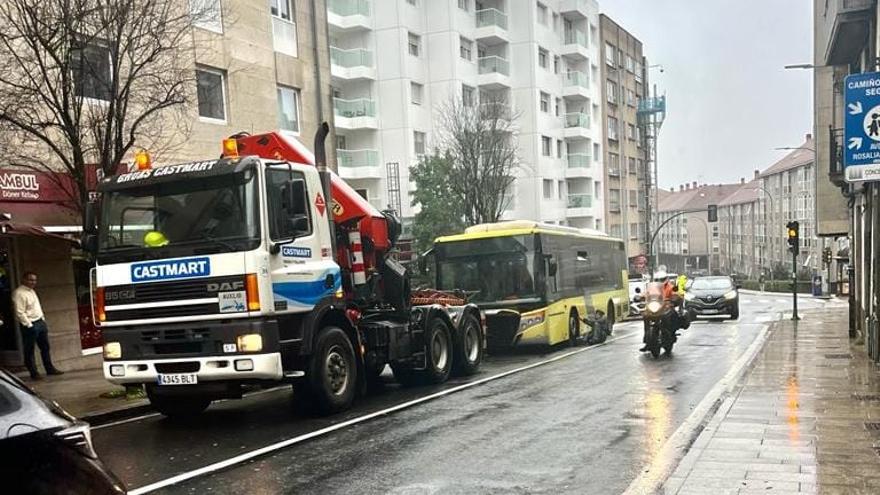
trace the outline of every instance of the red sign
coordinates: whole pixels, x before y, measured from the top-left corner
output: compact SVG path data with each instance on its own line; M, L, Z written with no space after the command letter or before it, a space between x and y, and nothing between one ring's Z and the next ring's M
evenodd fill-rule
M633 259L633 263L636 268L640 270L644 269L647 265L647 258L645 255L641 254L636 256Z
M61 172L56 173L40 172L23 169L0 170L0 202L35 202L58 203L74 203L78 195L76 184L69 174ZM93 189L97 181L94 167L89 167L87 176L89 189Z
M319 214L323 216L326 208L326 204L324 199L320 192L319 194L318 192L316 199L315 200L315 206L319 213Z

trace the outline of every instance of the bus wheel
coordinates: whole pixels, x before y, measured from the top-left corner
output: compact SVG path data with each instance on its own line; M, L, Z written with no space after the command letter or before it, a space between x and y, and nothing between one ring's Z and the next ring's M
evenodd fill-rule
M477 372L483 357L483 338L480 323L472 314L468 314L464 318L460 326L460 330L455 340L454 353L454 363L453 363L455 374L461 376L471 375Z
M325 414L333 414L344 410L350 407L354 399L357 386L357 366L353 347L347 335L338 327L328 326L321 330L316 340L315 351L311 363L307 386L308 394L319 412Z
M607 311L606 311L608 323L609 333L613 332L613 327L616 321L616 307L613 302L614 301L609 300L607 304Z
M573 310L569 316L569 345L573 347L577 345L577 340L580 334L580 329L578 316L577 312Z
M176 397L157 394L153 391L153 387L147 386L147 393L150 403L159 413L172 419L184 419L199 415L210 405L211 400L206 398L192 397Z
M426 351L426 367L423 373L425 382L432 384L437 384L445 382L448 378L451 372L453 357L453 349L450 329L445 321L438 317L434 317L429 323L425 333Z

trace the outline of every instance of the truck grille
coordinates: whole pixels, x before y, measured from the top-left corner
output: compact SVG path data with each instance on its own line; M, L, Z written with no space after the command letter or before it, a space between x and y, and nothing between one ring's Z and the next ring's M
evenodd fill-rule
M107 321L118 321L217 314L219 310L219 303L207 303L187 305L167 306L119 310L113 310L114 306L134 304L173 302L211 298L216 298L220 292L245 290L245 279L243 275L215 277L176 281L109 286L104 288Z

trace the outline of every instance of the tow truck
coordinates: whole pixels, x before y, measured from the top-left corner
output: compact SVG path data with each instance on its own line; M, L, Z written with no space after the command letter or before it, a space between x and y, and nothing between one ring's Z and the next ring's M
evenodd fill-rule
M453 373L465 375L477 373L485 349L484 324L478 308L460 291L411 290L409 270L396 259L394 250L402 225L391 211L379 211L327 167L323 144L330 127L323 123L315 137L315 154L284 130L255 135L239 134L223 141L220 159L154 167L147 153L137 153L134 170L104 179L99 186L99 203L86 208L86 229L82 244L96 256L93 274L93 317L104 333L104 377L116 384L143 384L152 406L167 417L199 415L215 399L240 397L248 384L292 383L296 400L307 400L319 413L331 414L347 409L389 365L396 379L406 385L444 382Z

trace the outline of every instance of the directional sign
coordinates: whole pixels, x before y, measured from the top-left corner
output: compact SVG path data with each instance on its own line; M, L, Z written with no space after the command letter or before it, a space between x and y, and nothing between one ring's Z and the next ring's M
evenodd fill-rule
M845 80L845 114L844 146L843 154L845 179L850 182L871 181L880 180L880 72L849 75Z

